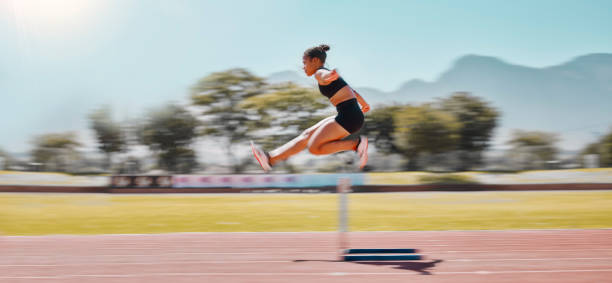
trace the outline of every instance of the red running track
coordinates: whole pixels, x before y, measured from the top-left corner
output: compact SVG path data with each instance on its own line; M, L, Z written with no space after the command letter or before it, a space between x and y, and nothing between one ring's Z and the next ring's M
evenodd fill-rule
M190 233L143 235L51 236L12 236L0 238L0 282L173 282L403 282L612 282L612 230L547 230L479 231L373 232L351 232L350 239L352 248L419 248L426 259L418 261L390 262L337 262L337 234L329 232L297 233Z

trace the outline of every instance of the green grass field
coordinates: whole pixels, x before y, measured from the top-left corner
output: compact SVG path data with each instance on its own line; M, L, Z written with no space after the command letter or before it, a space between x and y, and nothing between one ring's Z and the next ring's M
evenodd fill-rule
M335 231L337 226L337 194L293 194L179 195L38 194L22 194L2 193L0 197L0 234L7 235L146 233L191 232L276 231ZM350 218L351 230L369 231L390 230L460 230L483 229L539 229L562 228L612 228L612 191L549 191L531 192L433 192L411 193L350 194Z

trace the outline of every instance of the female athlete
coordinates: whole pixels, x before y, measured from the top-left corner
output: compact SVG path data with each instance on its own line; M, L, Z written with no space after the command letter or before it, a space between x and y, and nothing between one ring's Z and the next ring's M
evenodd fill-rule
M319 90L337 108L337 115L326 118L304 131L294 139L272 151L266 152L259 148L251 141L252 152L264 171L268 172L277 163L308 148L310 153L317 155L322 155L351 150L356 151L360 159L360 169L366 165L368 157L367 153L368 141L365 136L361 136L357 139L349 140L342 140L346 137L360 130L364 123L364 114L371 109L367 102L339 76L336 70L330 70L324 67L326 60L327 52L330 48L327 44L306 49L303 56L303 69L307 76L314 76L318 83Z

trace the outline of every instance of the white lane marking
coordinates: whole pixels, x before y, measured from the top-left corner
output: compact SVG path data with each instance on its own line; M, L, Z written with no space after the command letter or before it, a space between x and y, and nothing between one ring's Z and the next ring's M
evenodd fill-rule
M290 263L295 262L292 260L247 260L243 261L169 261L147 262L111 262L89 263L77 263L55 264L0 264L0 267L49 267L72 266L95 266L118 265L158 265L181 264L238 264L261 263ZM453 259L443 260L446 262L479 262L502 261L564 261L587 260L612 260L612 257L578 257L574 258L509 258L505 259L491 258L469 259Z
M503 259L495 258L490 258L468 259L449 259L443 261L452 262L454 261L459 262L475 262L488 261L486 262L493 261L553 261L576 260L612 260L612 257L578 257L576 258L507 258Z
M577 270L523 270L501 271L467 271L461 272L463 271L449 272L431 272L434 274L503 274L526 273L563 273L586 272L612 272L612 269L579 269Z
M294 255L299 254L335 254L337 251L331 249L328 251L297 251L293 250L275 251L242 252L179 252L161 253L139 254L120 254L84 255L74 254L68 256L79 257L107 257L128 256L132 257L143 256L151 256L180 255L259 255L275 255L290 254ZM462 251L452 250L448 251L442 250L429 250L420 248L420 252L424 254L431 253L435 254L440 253L480 253L491 254L515 252L610 252L612 249L532 249L510 250L468 250ZM3 254L7 257L44 257L55 256L51 254L9 255Z
M92 266L115 265L153 265L184 264L234 264L257 263L290 263L294 261L290 260L254 260L250 261L245 261L176 261L142 262L122 262L100 263L77 263L55 264L0 264L0 267L49 267L72 266Z
M604 251L612 251L612 249L524 249L520 250L496 250L492 251L480 250L453 251L430 251L436 253L462 253L466 252L473 253L494 253L517 252L581 252Z
M387 273L381 272L327 272L323 273L319 272L300 273L296 272L260 273L241 273L237 272L227 273L210 273L197 272L193 273L143 273L121 274L79 274L57 275L25 276L0 276L0 279L61 279L85 277L114 278L148 277L163 276L353 276L376 275L380 276L389 275L397 276L398 275L406 275L413 276L417 273L407 272L391 272ZM432 272L433 274L440 275L473 274L479 275L502 274L533 273L578 273L601 272L612 272L612 269L579 269L573 270L562 269L558 270L524 270L502 271L466 271L444 272Z
M273 232L263 232L243 231L241 232L179 232L163 233L147 234L143 233L125 234L100 234L82 235L60 234L55 234L28 236L8 235L2 237L7 238L41 239L48 238L84 238L107 237L124 237L128 238L144 236L145 237L160 237L164 238L168 236L201 236L220 235L225 238L234 235L273 235L296 234L302 234L306 235L311 234L336 234L338 231L295 231ZM412 236L420 236L419 234L435 233L438 234L447 234L443 232L455 232L475 234L486 234L502 232L520 233L527 232L554 232L558 231L571 232L597 231L604 232L612 231L612 228L542 228L538 229L534 228L527 228L523 229L497 229L485 230L481 229L467 230L460 230L460 229L440 231L406 231L396 230L374 231L355 231L350 233L359 234L382 234L387 233L408 234ZM458 235L461 236L490 236L488 235ZM239 194L225 194L231 196L239 196ZM591 192L602 192L597 190ZM270 194L261 194L267 196ZM550 236L555 234L546 234ZM186 194L179 194L182 196Z

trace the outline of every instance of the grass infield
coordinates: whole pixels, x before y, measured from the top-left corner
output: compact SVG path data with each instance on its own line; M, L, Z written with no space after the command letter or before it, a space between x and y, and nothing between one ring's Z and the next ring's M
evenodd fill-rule
M150 233L188 232L285 231L335 231L337 227L337 213L338 199L336 194L232 194L224 195L212 194L134 195L1 193L0 198L0 234L7 235ZM407 230L538 229L612 228L612 191L535 191L531 192L439 192L350 194L350 229L354 231L396 231Z

